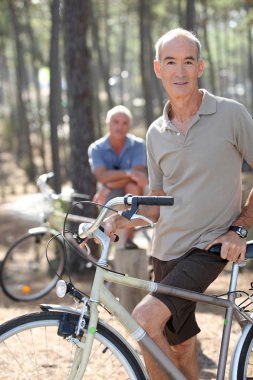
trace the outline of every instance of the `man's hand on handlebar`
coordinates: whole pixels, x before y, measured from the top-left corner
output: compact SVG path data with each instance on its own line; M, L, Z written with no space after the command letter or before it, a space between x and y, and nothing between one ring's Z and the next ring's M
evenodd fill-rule
M242 262L245 260L246 246L246 241L245 239L240 237L235 233L233 231L229 231L219 237L209 244L205 249L206 250L207 250L212 246L216 244L222 244L221 247L221 252L220 256L224 259L234 262Z
M106 219L105 220L102 226L106 235L109 236L111 241L114 242L118 240L117 237L116 230L121 227L119 227L120 221L122 222L120 223L126 223L126 228L127 226L127 222L128 224L130 223L119 215L112 215Z
M118 241L118 237L115 232L116 230L116 224L113 220L113 218L117 217L117 215L112 215L111 217L107 218L99 228L100 229L109 237L112 242L114 242ZM80 248L84 249L87 248L88 240L89 242L89 237L85 237L82 242L79 244ZM96 244L99 244L99 240L95 237L93 236L92 238Z

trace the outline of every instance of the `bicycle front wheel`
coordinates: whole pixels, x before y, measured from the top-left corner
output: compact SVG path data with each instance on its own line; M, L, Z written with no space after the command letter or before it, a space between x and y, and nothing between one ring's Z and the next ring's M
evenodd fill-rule
M50 292L57 282L59 276L63 273L64 265L64 247L61 239L57 237L50 242L47 252L48 252L49 264L46 257L46 247L49 240L55 235L53 231L45 229L35 229L33 232L26 234L17 240L8 250L2 263L0 270L0 282L4 292L7 296L16 301L29 301L38 299Z
M68 317L68 326L75 327L78 321L78 315L55 312L42 312L27 315L14 319L0 326L0 352L1 362L0 366L1 376L1 380L8 380L41 379L45 378L47 379L62 380L67 378L72 364L75 348L72 343L57 334L59 325ZM126 347L123 341L104 325L99 323L95 336L90 359L84 376L85 380L147 380L140 363L136 358L134 352ZM89 318L85 317L87 323Z

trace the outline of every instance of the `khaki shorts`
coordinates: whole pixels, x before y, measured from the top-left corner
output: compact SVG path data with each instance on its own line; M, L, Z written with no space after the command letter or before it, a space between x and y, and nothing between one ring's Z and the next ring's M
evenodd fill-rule
M153 257L154 274L155 276L154 281L159 283L189 290L203 293L208 287L217 277L227 264L227 261L214 254L208 252L197 248L193 248L180 258L169 261L162 261ZM172 318L167 323L165 329L165 334L170 345L177 345L192 337L200 332L195 316L196 303L191 301L163 294L153 293L152 295L162 301L170 310L172 314Z

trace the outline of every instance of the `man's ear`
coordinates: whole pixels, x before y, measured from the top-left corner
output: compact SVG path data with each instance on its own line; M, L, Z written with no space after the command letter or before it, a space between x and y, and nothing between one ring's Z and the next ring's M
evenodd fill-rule
M160 79L161 78L160 67L160 62L158 60L154 60L154 70L157 77L158 78Z
M202 58L199 63L198 76L199 79L202 75L204 70L204 62Z

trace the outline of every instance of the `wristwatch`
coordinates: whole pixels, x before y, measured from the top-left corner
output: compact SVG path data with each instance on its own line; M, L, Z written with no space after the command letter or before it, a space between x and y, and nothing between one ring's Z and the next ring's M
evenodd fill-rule
M248 230L242 226L231 226L230 225L229 230L233 231L238 234L241 238L246 238L248 233Z

